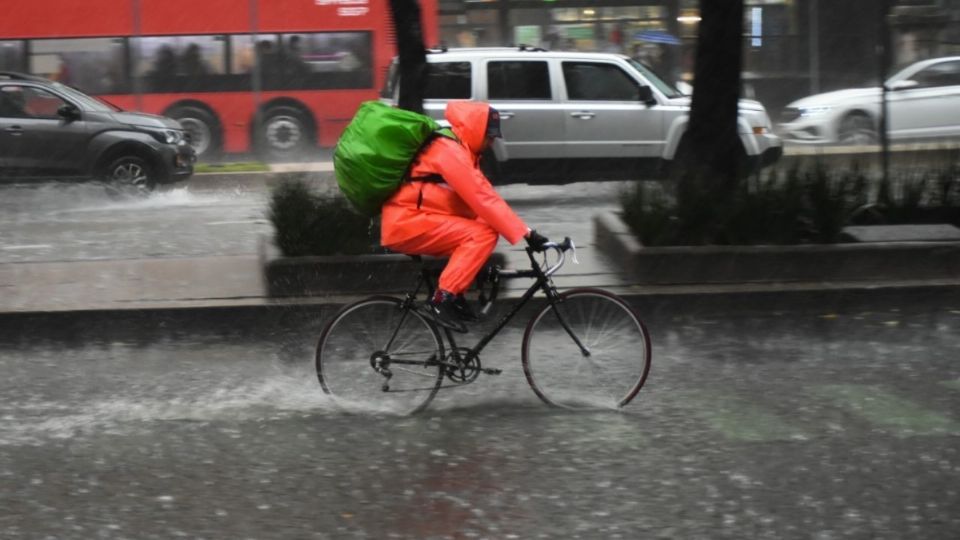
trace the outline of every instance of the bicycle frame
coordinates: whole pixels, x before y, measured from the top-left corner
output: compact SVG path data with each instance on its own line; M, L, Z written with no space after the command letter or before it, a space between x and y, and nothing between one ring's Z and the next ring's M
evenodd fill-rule
M534 283L525 291L515 306L497 322L493 328L481 338L479 342L467 351L465 359L460 357L460 350L453 335L453 331L448 328L442 328L446 339L450 346L451 354L459 364L453 365L446 364L445 359L438 359L439 363L455 368L460 367L466 362L479 357L480 353L519 312L531 300L538 290L542 290L549 304L555 307L562 300L549 275L544 272L534 256L534 251L527 247L525 250L531 263L531 270L502 271L498 267L493 267L494 279L505 278L509 279L524 278L535 279ZM421 288L426 285L428 296L433 294L435 289L433 276L425 267L421 267L415 290L407 294L403 305L405 310L412 310ZM584 356L590 356L590 352L573 332L560 310L553 309L561 325L579 348ZM406 317L405 312L385 349L389 350ZM394 360L393 363L404 364L423 364L423 362Z

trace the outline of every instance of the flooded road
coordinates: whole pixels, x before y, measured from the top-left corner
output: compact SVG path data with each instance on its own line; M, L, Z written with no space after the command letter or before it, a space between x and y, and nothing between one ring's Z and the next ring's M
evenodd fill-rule
M263 180L249 180L232 185L212 182L200 177L185 185L140 199L113 199L106 194L102 186L87 184L0 185L0 263L142 258L189 257L254 254L258 252L260 242L272 235L273 228L268 219L270 188ZM595 213L616 207L622 182L598 182L558 186L509 185L499 190L526 221L553 235L586 239L592 237L592 217ZM330 180L315 176L310 181L319 192L335 188Z
M90 331L85 339L24 341L0 346L0 536L7 538L765 538L955 538L960 531L960 362L960 311L917 309L811 315L765 314L691 318L665 313L646 314L654 343L653 367L646 387L627 409L574 413L546 408L526 385L519 364L519 328L501 335L482 356L485 365L505 370L466 387L442 391L424 415L402 418L340 413L322 394L312 368L313 341L326 313L217 331L152 329L139 335Z

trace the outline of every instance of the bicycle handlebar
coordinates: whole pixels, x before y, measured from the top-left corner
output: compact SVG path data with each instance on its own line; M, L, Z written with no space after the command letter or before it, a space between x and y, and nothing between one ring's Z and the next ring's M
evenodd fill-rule
M556 251L558 255L558 260L555 264L544 271L544 274L549 277L562 267L565 261L565 255L566 251L573 249L575 259L575 245L570 237L565 237L563 241L559 243L555 242L548 242L543 244L543 249L539 250L540 252L544 252L548 249L552 249Z

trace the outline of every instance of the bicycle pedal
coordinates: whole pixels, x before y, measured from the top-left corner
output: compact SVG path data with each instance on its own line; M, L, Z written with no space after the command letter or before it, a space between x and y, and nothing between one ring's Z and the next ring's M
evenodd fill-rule
M491 368L484 368L483 367L482 372L488 375L499 375L503 372L502 371L501 369Z

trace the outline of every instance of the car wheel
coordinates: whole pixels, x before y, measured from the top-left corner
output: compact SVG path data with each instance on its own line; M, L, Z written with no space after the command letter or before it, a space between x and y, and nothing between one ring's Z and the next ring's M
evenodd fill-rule
M189 141L197 155L198 159L208 160L219 153L222 142L222 137L219 124L214 116L208 112L198 107L177 107L170 111L167 116L177 119L189 136Z
M142 197L147 195L155 189L157 183L151 165L144 159L135 155L126 155L111 161L104 170L102 177L105 186L109 194L113 196L129 196Z
M838 139L840 143L851 145L867 145L876 144L878 140L877 132L872 119L866 113L851 113L844 117L841 122L838 131Z
M302 156L310 146L313 136L310 132L308 123L299 110L291 107L278 107L268 111L260 127L260 148L265 158L272 160L288 159Z

